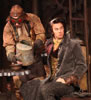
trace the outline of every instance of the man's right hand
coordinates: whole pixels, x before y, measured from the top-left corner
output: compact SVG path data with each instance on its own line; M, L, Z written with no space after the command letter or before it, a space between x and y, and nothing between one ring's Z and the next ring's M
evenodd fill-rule
M42 40L38 39L34 42L33 48L35 56L36 55L40 55L44 48L44 44L43 44Z
M18 70L21 69L22 65L22 62L21 61L17 61L14 63L13 61L11 65L13 67L10 67L14 70Z
M7 58L10 62L14 62L15 64L16 60L15 54L16 53L12 52L8 54Z
M65 84L65 80L63 78L59 78L55 81L58 82L60 82L64 84Z

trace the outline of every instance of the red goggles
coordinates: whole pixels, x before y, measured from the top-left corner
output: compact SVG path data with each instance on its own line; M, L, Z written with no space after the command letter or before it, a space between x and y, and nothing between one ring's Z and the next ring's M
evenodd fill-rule
M23 22L23 18L20 18L20 17L16 19L11 17L10 20L12 24L14 24L19 23L19 24Z

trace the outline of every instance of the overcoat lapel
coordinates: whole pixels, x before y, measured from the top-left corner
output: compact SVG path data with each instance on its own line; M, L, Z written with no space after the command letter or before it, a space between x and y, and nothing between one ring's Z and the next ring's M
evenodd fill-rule
M63 63L68 50L69 39L70 38L66 37L65 38L61 44L60 45L58 55L59 60L58 61L57 71L56 75L61 71L62 67L62 63Z

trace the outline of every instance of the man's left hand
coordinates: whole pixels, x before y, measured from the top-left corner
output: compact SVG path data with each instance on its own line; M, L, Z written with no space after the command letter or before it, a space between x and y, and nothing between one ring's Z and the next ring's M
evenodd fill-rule
M67 82L65 83L69 85L72 84L76 85L78 82L78 78L77 77L72 75L73 76L68 77L65 81Z

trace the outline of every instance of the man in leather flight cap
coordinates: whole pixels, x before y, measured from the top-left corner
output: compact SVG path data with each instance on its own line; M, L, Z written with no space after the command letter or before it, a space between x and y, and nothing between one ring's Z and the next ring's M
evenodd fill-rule
M79 81L87 70L87 68L84 57L83 56L81 48L78 41L75 39L70 39L70 37L68 33L67 35L66 24L64 19L60 17L57 17L53 19L49 22L50 27L49 31L52 35L52 37L51 38L47 40L45 49L46 48L48 60L48 63L50 70L49 78L45 79L44 84L41 85L41 94L43 98L38 100L57 100L57 98L59 98L58 100L62 97L66 95L70 95L72 93L77 90L79 90Z
M29 64L26 68L30 70L31 73L30 74L26 76L22 76L21 80L24 82L25 82L29 79L30 80L36 78L37 78L41 79L45 77L45 72L43 64L41 60L41 56L40 56L44 46L45 40L45 31L43 26L41 22L39 17L37 15L30 13L26 13L24 12L22 7L19 5L15 5L11 7L10 14L6 20L7 22L4 28L3 35L3 46L5 47L7 59L12 63L17 65L18 64L22 65L22 61L19 61L16 56L17 56L16 53L16 44L19 42L23 41L24 43L29 45L32 44L34 52L35 62L34 64L30 65Z

